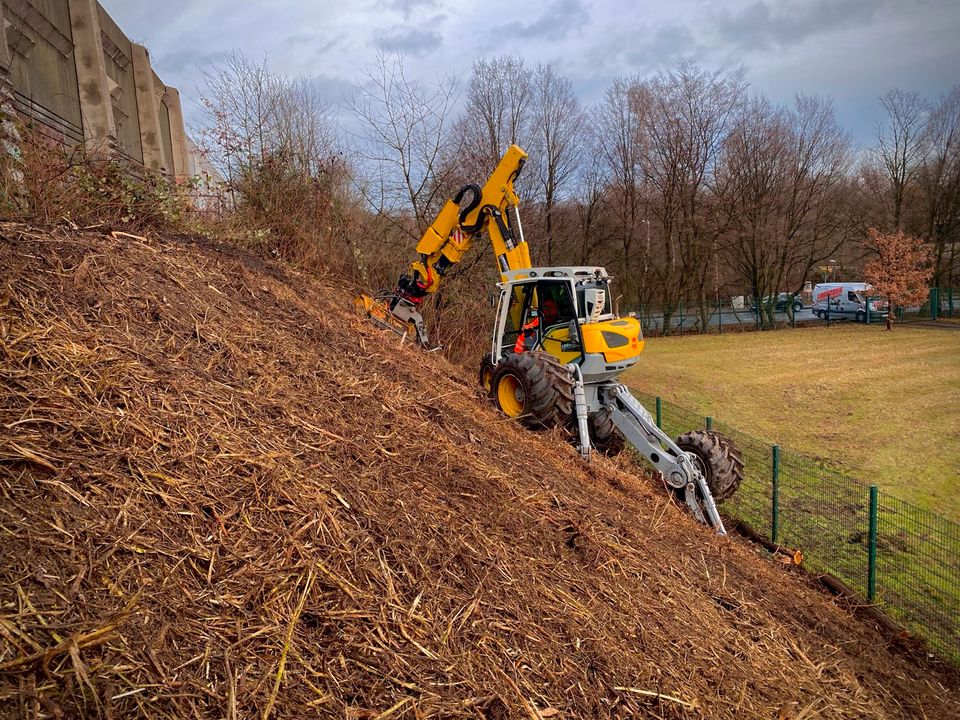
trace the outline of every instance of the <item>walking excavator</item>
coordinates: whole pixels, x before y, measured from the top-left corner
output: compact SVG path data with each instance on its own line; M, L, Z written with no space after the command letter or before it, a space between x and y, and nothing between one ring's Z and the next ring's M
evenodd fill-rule
M430 350L430 342L420 310L423 302L439 289L444 278L484 232L491 242L500 274L498 307L489 351L480 359L479 382L502 412L533 429L562 426L570 428L582 457L589 458L592 449L608 455L618 454L629 442L661 475L665 485L698 521L726 534L716 504L734 495L743 478L742 455L730 438L710 430L692 430L674 440L659 428L653 418L618 378L636 363L645 343L639 321L631 313L622 317L611 303L611 278L603 267L581 266L533 267L522 229L514 183L528 155L515 144L508 149L483 187L469 183L447 201L416 247L418 259L412 263L410 273L401 275L395 289L356 297L356 306L376 323Z

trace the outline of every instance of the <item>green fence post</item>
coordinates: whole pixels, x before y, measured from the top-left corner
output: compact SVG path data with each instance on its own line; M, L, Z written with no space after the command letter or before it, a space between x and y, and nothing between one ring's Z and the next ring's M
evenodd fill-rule
M939 302L939 288L934 287L930 289L930 314L931 320L938 320Z
M771 510L771 542L775 544L778 542L779 526L779 480L780 458L780 449L778 445L772 445L772 487Z
M876 590L877 548L878 512L878 486L870 485L869 523L868 568L867 591L867 597L869 602L874 602L875 598Z
M953 296L953 287L948 288L948 305L949 317L953 318L954 307Z
M706 430L711 431L713 426L713 418L710 416L706 416L705 421L706 419Z
M718 294L717 300L718 322L718 333L722 335L723 316L721 302ZM952 302L952 294L951 296L951 304Z
M662 400L660 396L656 396L656 424L659 429L662 429Z
M871 325L871 299L867 296L865 305L866 315L865 319L867 325Z
M681 337L683 336L684 328L684 303L681 299L679 306L679 328Z

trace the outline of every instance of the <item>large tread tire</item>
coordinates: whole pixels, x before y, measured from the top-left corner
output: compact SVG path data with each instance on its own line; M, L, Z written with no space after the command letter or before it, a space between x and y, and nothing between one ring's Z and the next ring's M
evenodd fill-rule
M724 435L713 431L698 430L685 433L677 439L677 445L686 452L694 454L698 459L715 502L719 503L729 498L736 492L743 480L743 462L741 453L732 440Z
M492 396L492 384L495 368L490 359L488 354L484 354L480 360L478 376L479 383L484 392L488 397Z
M548 428L568 425L573 414L574 402L574 379L572 373L553 356L547 353L535 351L509 354L495 367L492 383L492 394L498 405L507 415L519 418L523 424L531 428ZM501 383L506 383L508 388L519 386L522 395L518 407L509 403L505 405L501 400Z
M592 445L599 452L609 457L616 456L624 450L627 441L614 423L609 408L605 406L588 417Z

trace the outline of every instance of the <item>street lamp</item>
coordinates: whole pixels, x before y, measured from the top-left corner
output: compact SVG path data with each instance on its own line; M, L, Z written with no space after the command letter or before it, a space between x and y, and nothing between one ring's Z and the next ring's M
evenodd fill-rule
M836 260L830 258L825 265L818 267L823 277L823 282L827 282L827 278L828 274L831 278L836 270L838 264Z

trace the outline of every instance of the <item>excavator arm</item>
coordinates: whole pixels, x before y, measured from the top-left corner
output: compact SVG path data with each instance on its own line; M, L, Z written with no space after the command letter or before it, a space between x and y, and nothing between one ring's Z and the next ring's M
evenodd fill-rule
M531 264L528 245L523 237L518 210L519 199L513 185L528 155L517 146L512 144L482 188L473 184L464 186L453 198L448 200L415 247L419 258L412 263L410 274L402 274L394 292L382 291L375 296L359 295L355 304L377 323L417 341L426 346L429 342L418 308L424 299L438 290L444 277L469 251L474 241L485 231L490 240L503 281L505 272L529 268Z

